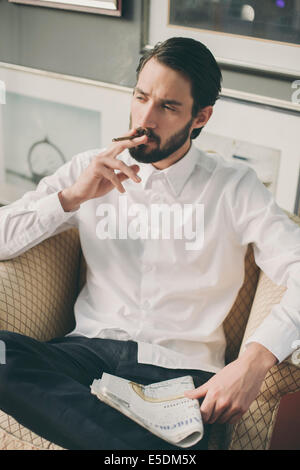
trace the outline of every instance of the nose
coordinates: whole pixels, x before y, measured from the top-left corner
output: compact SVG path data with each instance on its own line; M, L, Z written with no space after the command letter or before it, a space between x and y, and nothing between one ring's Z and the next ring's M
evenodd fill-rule
M139 117L139 126L145 128L154 129L157 127L156 120L154 104L153 104L149 102L143 106L143 108Z

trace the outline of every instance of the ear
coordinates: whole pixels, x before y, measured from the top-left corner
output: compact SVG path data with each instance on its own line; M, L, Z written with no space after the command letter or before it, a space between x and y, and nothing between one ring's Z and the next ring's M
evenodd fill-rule
M201 128L206 125L206 124L210 118L213 112L213 106L207 106L207 107L200 109L197 115L194 119L193 125L193 129Z

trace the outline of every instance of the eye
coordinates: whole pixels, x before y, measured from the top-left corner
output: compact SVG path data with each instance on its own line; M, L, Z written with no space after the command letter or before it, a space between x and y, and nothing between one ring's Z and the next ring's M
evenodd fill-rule
M144 101L145 99L146 98L141 95L137 95L136 98L136 99L140 101Z
M176 110L168 105L164 105L162 106L165 110L166 109L170 111L175 112Z

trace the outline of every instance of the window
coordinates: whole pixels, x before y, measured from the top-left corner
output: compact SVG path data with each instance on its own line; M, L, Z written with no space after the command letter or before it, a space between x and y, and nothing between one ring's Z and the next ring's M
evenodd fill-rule
M265 39L296 44L300 44L300 0L294 0L185 0L183 9L183 4L182 0L170 0L170 24L174 25L185 26L207 30Z
M180 36L191 37L200 41L207 45L219 62L234 67L241 67L278 74L295 79L300 76L300 0L148 0L149 8L147 38L143 39L147 45L152 46L158 42L173 36ZM265 5L269 5L268 9Z

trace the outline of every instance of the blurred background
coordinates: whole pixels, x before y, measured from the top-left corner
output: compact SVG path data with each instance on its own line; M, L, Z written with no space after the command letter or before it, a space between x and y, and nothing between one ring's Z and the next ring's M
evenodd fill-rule
M215 55L223 73L222 98L216 103L214 115L196 142L197 146L209 152L218 152L226 159L252 166L268 189L272 192L281 207L296 214L300 214L300 152L297 140L299 133L300 97L300 0L93 0L46 1L42 0L0 0L0 198L0 204L7 204L17 199L26 191L32 189L45 174L51 173L75 154L88 149L105 147L113 136L126 132L132 88L135 83L136 66L143 51L158 42L172 36L189 36L204 42Z

